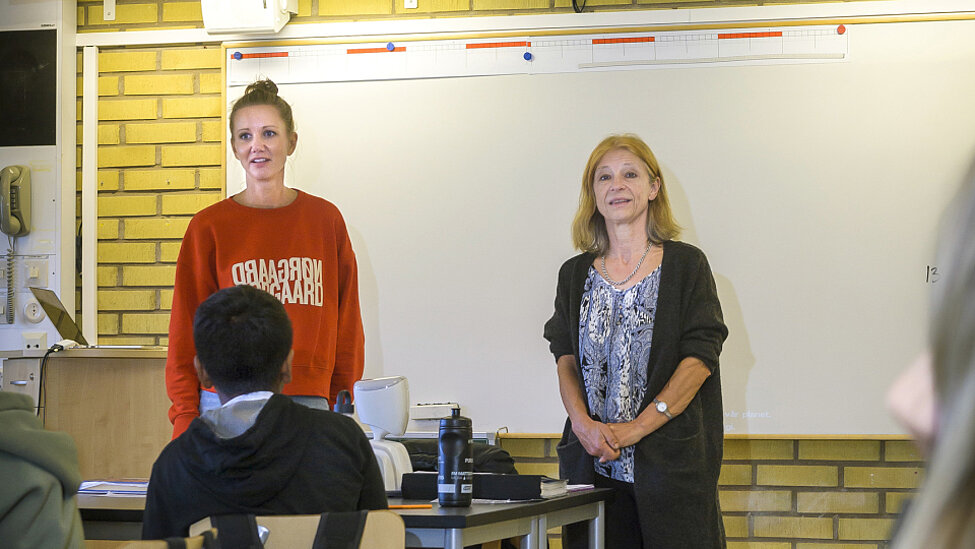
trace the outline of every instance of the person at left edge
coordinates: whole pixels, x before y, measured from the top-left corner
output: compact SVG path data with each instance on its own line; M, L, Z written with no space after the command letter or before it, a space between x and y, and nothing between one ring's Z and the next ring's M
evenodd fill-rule
M46 430L36 412L33 401L29 396L9 391L0 391L0 547L7 549L32 549L36 548L73 549L84 547L83 528L76 495L82 482L76 446L72 438L66 433Z
M246 189L199 212L191 221L182 242L177 264L170 324L166 376L167 391L172 403L168 416L174 425L173 438L178 437L201 412L220 406L215 393L201 388L193 366L192 320L197 305L221 288L245 284L267 291L282 302L294 326L294 353L292 381L281 391L300 403L325 410L341 389L352 391L352 385L363 376L364 340L358 297L356 260L342 215L333 203L284 185L285 160L296 150L297 136L291 106L278 95L278 87L268 79L250 83L242 97L235 102L229 115L232 150L245 171Z

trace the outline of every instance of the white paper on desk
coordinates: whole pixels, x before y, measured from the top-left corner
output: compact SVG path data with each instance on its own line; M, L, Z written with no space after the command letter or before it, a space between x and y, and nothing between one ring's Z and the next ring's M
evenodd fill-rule
M476 499L472 499L472 504L499 504L518 503L522 503L544 501L540 499L520 499L516 500L512 499L501 500L483 499Z
M587 490L595 488L593 484L578 484L576 485L567 485L566 489L568 493L569 492L573 492Z
M78 492L82 494L123 496L127 495L136 496L144 496L147 492L148 481L83 481Z

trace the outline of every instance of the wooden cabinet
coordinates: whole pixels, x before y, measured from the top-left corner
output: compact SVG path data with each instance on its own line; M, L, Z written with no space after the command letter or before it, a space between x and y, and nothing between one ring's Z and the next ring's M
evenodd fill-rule
M81 472L84 479L117 478L148 478L154 461L171 437L172 427L167 416L170 403L166 394L164 376L166 352L164 348L128 349L73 349L49 355L41 375L42 358L36 357L13 357L5 359L3 365L3 389L29 394L40 405L39 412L47 429L66 432L72 436L78 448Z

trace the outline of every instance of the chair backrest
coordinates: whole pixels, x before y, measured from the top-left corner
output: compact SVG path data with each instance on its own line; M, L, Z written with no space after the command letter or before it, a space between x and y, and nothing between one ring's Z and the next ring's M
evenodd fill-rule
M221 549L217 542L217 530L210 528L205 528L197 531L187 538L168 538L164 540L155 540L135 541L118 546L121 549Z
M264 545L264 549L312 549L323 515L268 515L256 517L256 524L268 528L268 537ZM359 545L360 549L405 549L405 526L400 516L389 510L375 510L368 512ZM190 535L212 528L213 522L210 518L205 518L190 527ZM327 541L328 535L327 528L324 532Z

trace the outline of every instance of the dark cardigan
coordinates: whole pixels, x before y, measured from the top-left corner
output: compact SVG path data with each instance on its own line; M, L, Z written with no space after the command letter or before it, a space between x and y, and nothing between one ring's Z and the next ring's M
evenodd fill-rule
M697 357L712 371L685 411L636 443L634 455L635 466L634 487L646 549L705 549L725 547L725 538L717 494L717 481L721 465L723 441L723 412L718 362L722 344L727 336L714 281L705 255L698 248L682 242L669 241L664 243L661 277L648 366L647 389L639 410L643 411L662 389L684 358ZM556 359L565 355L574 355L579 365L579 317L584 284L595 256L586 252L566 261L560 269L554 315L545 325L544 334ZM561 474L572 483L592 483L595 475L592 458L586 453L567 420L558 449Z

